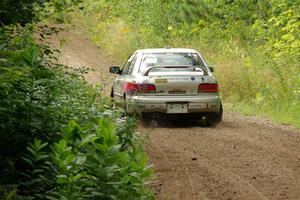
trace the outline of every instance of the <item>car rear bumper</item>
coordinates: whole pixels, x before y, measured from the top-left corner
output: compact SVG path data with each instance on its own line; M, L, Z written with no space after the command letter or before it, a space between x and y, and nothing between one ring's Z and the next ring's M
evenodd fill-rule
M131 98L127 98L128 107L127 112L133 112L137 110L139 112L145 112L143 113L151 112L168 113L168 104L182 104L187 106L187 113L200 113L215 112L219 112L220 108L220 99L219 95L213 94L206 94L208 95L190 96L132 96Z

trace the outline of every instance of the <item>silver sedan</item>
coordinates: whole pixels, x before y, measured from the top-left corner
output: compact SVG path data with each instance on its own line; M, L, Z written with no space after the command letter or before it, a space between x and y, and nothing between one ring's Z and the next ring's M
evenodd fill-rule
M145 49L135 51L128 59L122 68L115 66L109 68L110 72L120 75L113 81L111 96L114 100L115 105L122 107L126 113L138 112L143 114L146 113L163 113L172 115L176 114L180 115L185 114L199 118L205 118L209 125L215 125L222 120L223 109L218 90L218 84L213 74L213 68L209 67L199 52L193 49L173 48L160 48L158 49Z

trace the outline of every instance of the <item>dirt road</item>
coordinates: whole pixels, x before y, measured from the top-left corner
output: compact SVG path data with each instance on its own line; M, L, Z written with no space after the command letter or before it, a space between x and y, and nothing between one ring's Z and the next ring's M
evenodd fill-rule
M147 144L147 151L151 161L154 165L156 180L155 184L155 190L158 199L200 199L227 199L255 200L264 199L300 199L300 133L286 127L278 126L266 121L251 117L244 117L234 113L226 112L224 121L216 128L212 128L197 126L195 122L187 122L182 120L170 122L165 122L152 130L149 134L149 138Z
M286 200L300 200L300 132L290 127L276 124L254 117L246 117L235 113L225 112L223 122L215 128L206 127L198 123L181 119L173 121L166 121L157 124L155 120L144 126L139 124L138 131L148 135L146 150L150 158L150 163L154 165L155 176L153 182L153 189L158 200L205 200L209 199L214 200ZM61 34L52 41L57 44L57 38L65 38L67 42L60 60L72 66L91 66L95 71L86 76L92 84L102 82L108 92L112 78L108 73L108 66L113 59L104 55L102 51L88 40L71 32Z

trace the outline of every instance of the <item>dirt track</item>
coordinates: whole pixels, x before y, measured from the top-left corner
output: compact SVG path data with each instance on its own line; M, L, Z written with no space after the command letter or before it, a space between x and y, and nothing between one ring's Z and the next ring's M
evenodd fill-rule
M154 165L155 175L153 182L153 189L158 200L190 200L197 199L232 200L236 199L243 200L275 199L280 200L300 200L300 132L290 127L276 124L254 117L246 117L230 112L225 112L223 122L216 128L209 128L195 122L182 119L160 123L153 121L144 126L140 124L138 130L148 135L146 150L150 158L150 163ZM63 54L60 60L72 66L91 66L95 71L86 76L92 84L102 82L108 93L112 77L108 72L108 65L115 64L111 62L112 58L105 56L102 51L88 40L69 32L60 34L52 41L56 45L58 38L65 38L68 42L63 50Z

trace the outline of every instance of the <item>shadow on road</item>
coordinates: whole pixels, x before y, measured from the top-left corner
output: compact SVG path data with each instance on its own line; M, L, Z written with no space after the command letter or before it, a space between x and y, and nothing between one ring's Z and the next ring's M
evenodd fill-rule
M140 118L140 122L144 128L189 128L193 127L210 128L215 128L208 125L207 124L205 119L199 119L191 118L187 116L171 116L157 115L159 116L151 115Z

